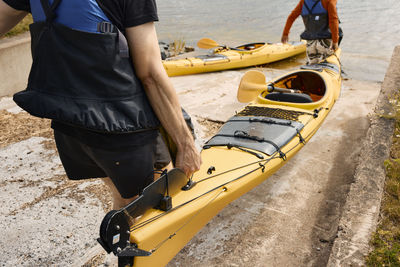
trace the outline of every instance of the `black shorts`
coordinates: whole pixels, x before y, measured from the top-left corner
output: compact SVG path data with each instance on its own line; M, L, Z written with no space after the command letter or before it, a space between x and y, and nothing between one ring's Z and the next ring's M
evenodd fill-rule
M109 177L112 181L123 198L130 198L138 194L148 185L153 181L154 169L160 169L166 166L171 160L168 150L159 132L147 138L142 138L147 142L130 146L111 148L100 148L88 145L73 137L64 134L54 129L54 136L60 158L69 179L76 180L91 178Z

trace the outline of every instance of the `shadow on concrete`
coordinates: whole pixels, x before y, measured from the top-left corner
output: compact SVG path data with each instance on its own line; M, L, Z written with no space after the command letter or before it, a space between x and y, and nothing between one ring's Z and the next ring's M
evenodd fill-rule
M350 187L354 180L355 170L358 164L362 140L366 137L366 133L365 129L369 129L364 125L370 123L367 117L361 117L349 121L343 127L343 138L337 144L339 153L336 156L325 187L321 190L321 194L323 194L325 201L321 202L316 216L316 220L310 238L311 242L310 247L311 255L305 259L303 266L319 266L326 266L330 255L333 243L337 236L339 223Z

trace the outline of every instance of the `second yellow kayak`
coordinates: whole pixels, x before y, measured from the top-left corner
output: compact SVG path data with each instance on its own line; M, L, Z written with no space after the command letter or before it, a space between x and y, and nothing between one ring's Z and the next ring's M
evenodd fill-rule
M265 64L277 61L300 54L305 52L306 48L305 42L291 42L286 44L278 43L254 43L243 45L233 48L222 46L213 49L210 54L197 56L183 59L168 59L163 61L164 67L170 77L175 76L209 72L248 67Z

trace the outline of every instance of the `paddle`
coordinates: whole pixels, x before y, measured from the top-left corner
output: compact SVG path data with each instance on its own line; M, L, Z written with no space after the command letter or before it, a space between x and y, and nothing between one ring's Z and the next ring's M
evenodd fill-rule
M265 75L261 72L256 70L251 70L246 72L242 78L239 86L237 94L237 98L239 102L246 103L251 101L255 98L263 91L273 92L292 93L301 93L301 90L274 87L273 83L268 85L266 83L266 79Z
M218 44L218 43L211 39L207 38L203 38L199 40L197 44L198 47L204 49L209 49L220 46L222 46Z

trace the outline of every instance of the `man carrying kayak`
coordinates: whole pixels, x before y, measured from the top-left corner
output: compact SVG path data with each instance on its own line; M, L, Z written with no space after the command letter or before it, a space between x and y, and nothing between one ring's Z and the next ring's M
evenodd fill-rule
M302 39L307 41L307 64L314 64L319 62L332 54L338 47L342 37L343 36L342 31L339 27L339 20L336 7L337 0L300 0L298 4L288 17L281 38L282 43L287 43L289 39L289 35L290 29L294 21L301 15L305 26L305 31L300 36Z
M181 169L189 176L200 167L201 160L190 131L183 117L177 95L162 65L154 23L158 19L155 0L109 1L103 0L0 0L0 36L2 36L28 14L32 13L34 22L30 27L32 42L32 50L33 62L28 82L27 89L14 95L14 99L19 106L35 116L51 119L58 151L68 177L73 180L102 177L113 193L114 209L118 209L128 204L154 179L154 169L161 169L170 164L171 159L159 131L161 124L177 146L176 167Z

